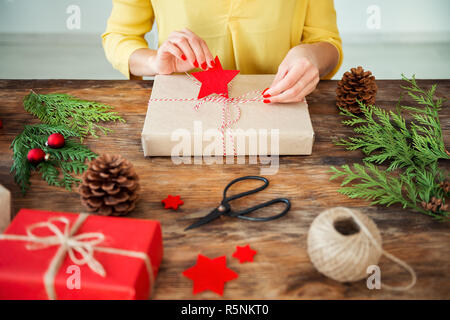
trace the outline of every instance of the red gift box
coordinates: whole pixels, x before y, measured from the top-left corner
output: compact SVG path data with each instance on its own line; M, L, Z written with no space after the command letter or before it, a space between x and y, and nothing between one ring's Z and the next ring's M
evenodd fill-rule
M163 252L161 228L158 221L68 213L21 209L4 233L0 235L0 299L148 299L162 259Z

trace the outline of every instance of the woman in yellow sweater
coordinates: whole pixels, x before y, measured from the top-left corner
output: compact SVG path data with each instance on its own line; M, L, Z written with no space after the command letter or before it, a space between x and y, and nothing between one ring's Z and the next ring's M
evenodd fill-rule
M342 62L342 45L337 26L333 0L113 0L113 8L103 38L103 44L107 58L113 66L129 78L190 71L195 68L206 69L213 66L215 55L219 56L224 69L238 69L244 74L277 74L270 88L264 92L265 102L293 102L300 101L315 89L320 78L329 79L336 73ZM159 45L157 50L150 50L143 36L150 31L155 19L158 27Z

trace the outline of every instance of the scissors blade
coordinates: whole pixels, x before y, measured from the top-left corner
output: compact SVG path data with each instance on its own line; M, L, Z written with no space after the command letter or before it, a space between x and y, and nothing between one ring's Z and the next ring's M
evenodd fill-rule
M199 227L212 221L216 219L222 215L223 213L217 210L217 208L216 208L207 215L202 218L196 222L185 228L185 231Z

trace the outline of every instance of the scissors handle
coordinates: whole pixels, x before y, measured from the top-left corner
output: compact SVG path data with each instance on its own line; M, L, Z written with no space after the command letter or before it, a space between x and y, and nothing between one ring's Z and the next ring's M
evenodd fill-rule
M252 221L269 221L277 219L285 215L290 209L291 204L289 200L285 198L276 198L249 208L236 212L232 211L226 214L229 216L236 217L242 219ZM280 213L272 216L264 217L255 217L247 216L248 214L253 212L259 209L273 205L276 203L284 203L286 208Z
M226 205L228 203L227 202L250 195L263 190L269 185L269 181L265 178L260 176L245 176L233 180L226 186L223 193L223 197L222 204ZM257 180L262 181L265 183L263 185L254 189L244 192L228 197L227 196L227 192L230 187L234 184L244 180Z

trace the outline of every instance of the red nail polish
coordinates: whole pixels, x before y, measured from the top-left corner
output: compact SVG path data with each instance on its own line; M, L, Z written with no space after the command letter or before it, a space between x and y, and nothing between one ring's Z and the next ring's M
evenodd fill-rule
M181 58L182 60L186 61L187 59L187 57L183 54L182 53Z
M263 102L264 103L269 104L267 103L271 103L272 102L268 99L264 99Z
M261 94L264 96L265 92L270 88L266 88L265 90L264 88L264 92L263 90Z
M193 64L194 66L194 67L198 68L199 66L198 62L196 59Z
M210 64L212 67L215 67L215 63L213 59L212 61L211 59Z
M204 70L208 69L207 68L207 64L208 63L204 62L201 64L201 68Z
M269 94L264 94L263 97L265 98L269 98L272 96Z

